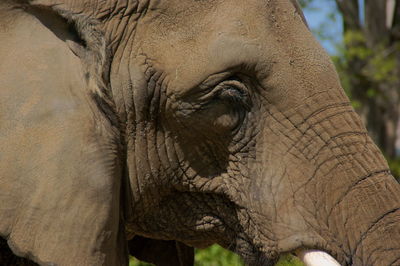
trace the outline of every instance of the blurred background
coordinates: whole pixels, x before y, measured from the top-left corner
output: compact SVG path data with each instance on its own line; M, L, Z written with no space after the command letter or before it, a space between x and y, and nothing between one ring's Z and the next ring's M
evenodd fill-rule
M399 123L400 79L400 0L299 0L306 18L313 33L330 55L337 68L343 87L350 98L355 109L362 118L371 136L386 156L394 176L399 180L400 174L400 128ZM221 248L217 244L204 250L196 250L195 266L239 266L244 265L238 256ZM282 266L298 266L303 264L289 254L281 258L277 265ZM129 266L142 266L151 264L140 263L132 258Z

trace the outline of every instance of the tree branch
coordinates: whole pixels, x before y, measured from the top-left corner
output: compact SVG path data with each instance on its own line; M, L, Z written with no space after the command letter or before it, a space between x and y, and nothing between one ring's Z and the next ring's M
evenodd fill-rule
M339 9L343 16L344 30L344 31L351 30L361 30L361 26L359 12L359 8L358 1L356 0L335 0Z
M386 12L387 1L385 0L378 1L374 0L365 0L365 31L368 40L372 42L370 45L373 46L379 43L388 38L389 34L388 35L389 30L386 26L386 19L387 15Z

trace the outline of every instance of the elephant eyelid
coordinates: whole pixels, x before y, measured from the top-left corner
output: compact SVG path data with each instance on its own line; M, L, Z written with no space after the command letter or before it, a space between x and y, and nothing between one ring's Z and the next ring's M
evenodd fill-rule
M237 72L238 71L225 71L227 72L222 72L211 75L206 79L196 86L196 89L195 89L199 96L200 95L205 95L212 91L213 89L223 83L231 80L235 80L241 82L243 82L242 81Z
M240 78L236 76L231 76L230 78L221 82L215 86L211 88L209 88L207 92L200 97L199 98L200 101L206 104L212 102L216 102L221 101L244 107L249 110L251 103L249 95L249 91L246 85L242 82Z
M231 72L220 72L222 73L217 73L210 76L205 80L198 86L200 90L206 90L208 89L216 86L222 82L230 79L230 77L236 77L236 75Z
M218 98L223 99L236 98L240 98L240 99L248 97L247 87L241 82L238 81L233 79L233 80L224 81L215 88L215 94Z

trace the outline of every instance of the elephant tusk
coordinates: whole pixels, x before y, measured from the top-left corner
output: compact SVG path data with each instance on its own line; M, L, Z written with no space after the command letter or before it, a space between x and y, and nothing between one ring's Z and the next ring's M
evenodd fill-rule
M340 264L331 256L327 253L322 251L316 250L297 250L295 253L304 263L307 266L340 266Z

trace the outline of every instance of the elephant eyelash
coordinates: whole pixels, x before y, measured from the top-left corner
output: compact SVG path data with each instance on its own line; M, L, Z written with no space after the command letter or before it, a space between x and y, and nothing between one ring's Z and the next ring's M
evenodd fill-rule
M212 99L215 101L221 101L226 102L232 104L236 106L238 105L243 107L247 110L251 109L250 108L251 104L248 88L244 84L239 78L237 78L226 80L216 86L212 91Z
M237 111L243 110L248 111L250 110L252 103L248 87L239 76L231 73L230 76L226 75L208 80L200 85L190 94L188 93L187 97L184 96L181 98L183 102L191 102L191 106L197 106L198 111L213 109L212 108L217 105L224 104L226 107L235 109Z

